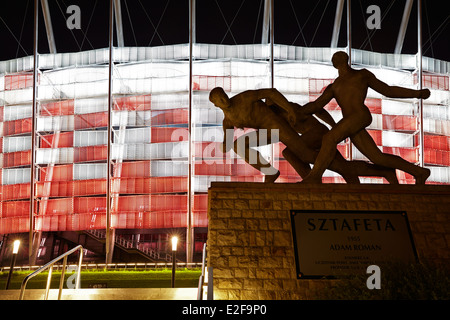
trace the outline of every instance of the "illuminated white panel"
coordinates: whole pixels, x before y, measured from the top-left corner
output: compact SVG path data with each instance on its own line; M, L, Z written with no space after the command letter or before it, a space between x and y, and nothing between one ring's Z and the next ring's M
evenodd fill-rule
M73 179L76 180L99 179L103 179L107 177L107 168L105 163L100 163L102 164L74 164L73 167Z
M126 143L130 144L145 143L151 143L151 130L150 126L145 128L138 128L122 130L114 130L113 133L114 142L117 143Z
M74 130L74 115L67 115L65 116L43 117L38 117L36 125L36 131L70 131Z
M424 119L424 132L435 134L450 136L450 120L427 119Z
M380 80L384 82L389 85L392 85L406 87L415 88L415 85L413 83L413 78L410 72L400 70L396 70L381 68L366 68L371 72ZM356 69L360 69L357 66Z
M423 108L424 114L424 118L429 118L445 120L450 120L450 110L449 106L443 105L428 105L424 104Z
M450 181L450 167L426 167L431 170L431 174L429 178L428 177L428 181L442 183L449 183Z
M186 140L181 142L167 143L139 144L113 144L111 154L112 159L119 160L139 160L162 159L175 159L184 158L188 157L189 152L188 148L189 144Z
M193 178L194 192L207 192L211 184L211 182L227 182L231 181L231 176L194 176Z
M382 130L383 126L382 115L380 114L372 114L372 122L367 128L367 129L378 130Z
M17 184L26 183L30 182L30 168L21 168L15 169L3 169L2 172L2 185Z
M383 130L382 135L383 146L390 147L400 147L413 148L414 146L414 136L409 134L400 133L391 131L384 131Z
M175 93L173 94L153 94L151 97L151 110L161 110L179 108L188 108L189 106L188 93L180 94Z
M31 148L31 136L19 136L15 137L4 137L3 140L3 153L23 151L32 149Z
M99 145L106 145L107 143L107 132L105 131L74 131L73 142L73 146L76 147L81 147Z
M279 77L298 78L302 78L307 79L311 78L320 79L333 79L337 77L338 73L336 69L330 65L308 63L302 62L285 62L281 61L275 63L274 68L275 80Z
M383 99L382 102L382 113L386 115L414 115L414 111L415 107L413 103L404 102L395 100L389 100Z
M188 175L188 161L152 161L151 166L151 176L157 177L160 176L184 176Z
M99 98L77 99L74 100L74 113L77 114L84 114L101 112L109 110L108 109L108 98L106 97L99 97Z
M87 67L80 67L60 69L43 72L40 78L40 85L47 85L80 83L95 82L101 80L108 80L108 66L89 66Z
M151 126L151 111L118 111L112 112L112 126Z
M5 106L3 110L4 110L3 121L10 121L27 118L31 118L32 114L32 105L28 104L27 105L23 105Z
M186 62L175 61L171 62L149 62L135 63L123 64L119 65L115 68L114 77L118 79L134 79L155 78L159 78L176 77L186 75L189 73L189 64Z
M4 92L3 91L5 104L23 104L30 103L32 100L32 88L26 88L24 89L11 90L5 91Z
M55 149L45 148L41 148L36 150L36 164L54 164L73 163L73 158L74 152L73 148L61 148Z
M195 108L194 110L193 108L192 120L194 123L199 124L205 123L206 124L222 124L224 118L224 114L223 113L220 109L216 108L212 109L202 108Z
M223 130L221 126L219 127L195 127L193 131L193 135L192 140L198 142L204 141L206 142L217 141L222 142L223 140Z
M430 89L431 93L430 97L428 99L424 100L426 104L438 104L449 105L450 103L450 91L438 90Z
M290 78L286 77L276 77L275 80L275 86L279 91L289 93L308 93L309 91L309 79Z

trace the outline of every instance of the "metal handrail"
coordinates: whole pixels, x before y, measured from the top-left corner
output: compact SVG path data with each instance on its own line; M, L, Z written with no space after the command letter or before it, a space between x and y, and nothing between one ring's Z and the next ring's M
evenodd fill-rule
M45 291L44 300L47 300L49 292L53 267L54 264L61 259L64 258L59 287L58 300L61 300L62 290L64 279L65 271L67 263L67 257L71 254L78 250L80 250L78 266L75 287L75 289L79 289L80 283L81 266L83 255L83 249L82 245L79 245L74 248L70 250L49 262L37 270L25 277L21 285L21 289L20 293L19 300L23 300L24 295L27 283L30 279L37 275L48 268L49 268L49 273L47 278L47 282Z
M213 290L213 268L211 267L207 267L206 262L206 257L207 255L206 250L207 244L205 243L203 247L202 262L202 270L201 274L199 278L198 291L197 296L197 300L203 300L204 290L203 286L204 288L205 283L207 284L206 295L206 299L208 300L212 300L214 299Z

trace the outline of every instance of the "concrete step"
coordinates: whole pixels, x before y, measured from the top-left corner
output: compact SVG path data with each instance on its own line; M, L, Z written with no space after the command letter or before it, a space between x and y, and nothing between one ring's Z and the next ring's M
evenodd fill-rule
M63 289L61 300L196 300L198 288L100 288L98 289ZM44 298L45 289L27 289L25 292L24 300L43 300ZM0 290L0 300L19 300L20 290ZM58 289L50 289L48 300L57 300L58 294Z

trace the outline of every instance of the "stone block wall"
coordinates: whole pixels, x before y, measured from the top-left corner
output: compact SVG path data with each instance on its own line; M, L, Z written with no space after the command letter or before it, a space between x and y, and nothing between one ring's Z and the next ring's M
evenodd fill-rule
M297 184L229 183L212 183L209 193L208 216L209 220L208 241L208 266L213 267L215 299L314 299L318 290L327 285L329 280L315 280L297 279L290 216L290 210L335 210L406 211L410 225L418 257L450 264L450 186L380 185L361 185L329 184L313 186Z

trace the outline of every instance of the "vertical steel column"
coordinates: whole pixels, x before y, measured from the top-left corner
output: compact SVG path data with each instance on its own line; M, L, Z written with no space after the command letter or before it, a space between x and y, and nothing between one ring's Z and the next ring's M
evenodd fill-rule
M401 23L398 35L394 52L395 54L399 54L401 53L403 44L410 15L413 3L413 0L406 0L405 6Z
M45 23L47 36L48 40L49 48L50 53L53 54L57 53L55 40L52 25L50 12L48 4L48 0L41 0L41 5L43 10L43 14Z
M351 52L352 44L351 23L351 0L347 0L347 46L349 58L349 63L350 67L352 63L352 56Z
M121 9L121 5L120 0L114 0L114 7L115 15L116 27L117 39L117 43L118 47L124 47L124 40L123 27Z
M106 212L106 241L105 245L106 255L106 264L111 263L112 261L112 251L113 245L111 230L111 180L110 176L111 156L111 123L112 95L112 87L113 81L112 77L113 71L113 44L114 4L113 0L110 0L109 23L109 56L108 95L108 103L107 126L107 169Z
M331 48L337 48L339 37L342 15L344 4L344 0L338 0L336 10L333 31L331 43Z
M38 50L37 52L38 44L38 22L39 0L34 0L34 25L33 48L33 81L32 114L31 141L31 154L30 177L30 201L29 224L29 261L30 265L35 263L35 259L34 254L33 235L35 226L34 222L35 200L34 202L35 194L35 186L34 182L35 178L35 145L36 141L35 136L36 124L35 126L36 119L37 97L37 88Z
M418 59L418 80L419 90L422 90L423 86L422 67L422 1L418 0L417 4L418 6L418 21L417 19L418 26L418 55L417 53ZM424 165L424 139L423 116L423 100L421 97L419 100L419 165L423 167Z
M352 51L351 53L352 45L352 41L351 20L351 0L347 0L347 48L348 52L349 60L348 62L350 67L352 66ZM348 137L349 151L349 160L353 160L353 152L352 143L350 139Z
M194 196L192 191L193 175L193 167L192 163L193 151L192 153L193 145L193 141L192 136L193 132L192 127L193 94L193 89L192 85L193 77L193 53L194 31L194 22L195 0L189 0L189 83L188 92L189 104L188 123L189 141L188 164L188 199L187 218L186 241L186 263L191 263L193 258L193 247L194 247L192 223L193 219L193 198Z
M271 78L271 87L274 88L274 0L269 0L270 2L270 58Z

